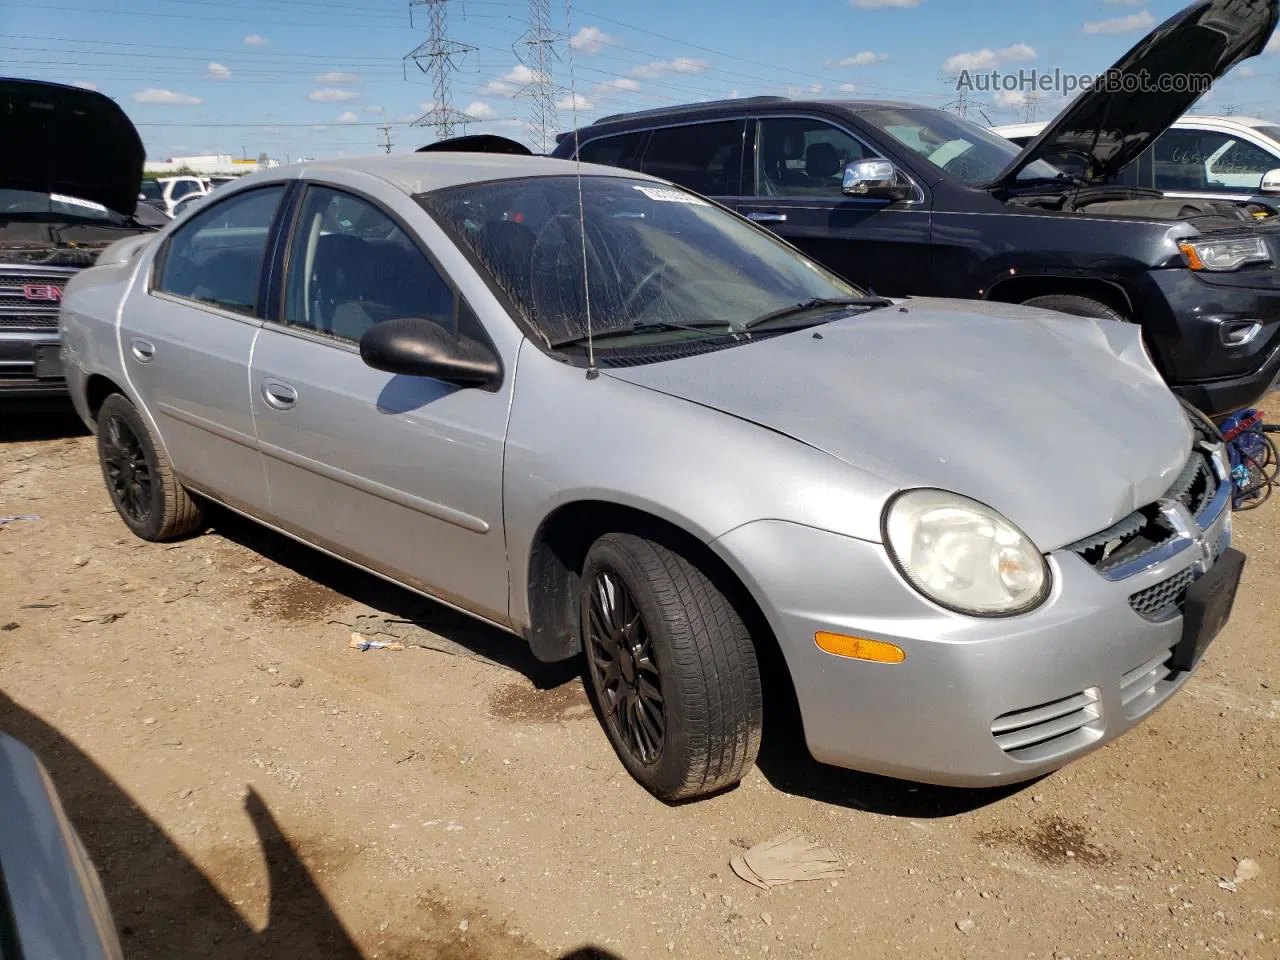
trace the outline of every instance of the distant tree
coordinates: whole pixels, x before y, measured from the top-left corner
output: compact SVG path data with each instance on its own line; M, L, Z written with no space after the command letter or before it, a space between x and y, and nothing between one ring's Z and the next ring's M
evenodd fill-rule
M267 153L265 151L258 154L257 162L259 166L266 166L269 162L270 159Z

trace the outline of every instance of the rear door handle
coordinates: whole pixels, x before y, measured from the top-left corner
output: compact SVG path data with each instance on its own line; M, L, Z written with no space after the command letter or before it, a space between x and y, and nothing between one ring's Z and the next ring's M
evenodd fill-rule
M296 389L290 385L278 380L268 379L263 381L262 388L263 397L268 404L277 409L288 409L296 403L298 396Z
M131 342L131 352L137 361L143 363L151 362L155 355L155 346L150 342L141 338L133 338Z
M778 212L753 211L746 214L749 220L760 223L783 222L787 221L787 214Z

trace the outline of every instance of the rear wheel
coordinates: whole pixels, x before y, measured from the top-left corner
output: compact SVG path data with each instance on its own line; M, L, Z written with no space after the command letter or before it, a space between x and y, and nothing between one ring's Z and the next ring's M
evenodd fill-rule
M676 801L708 794L738 783L759 752L762 722L762 696L754 646L742 619L727 598L695 564L666 547L635 535L612 533L599 538L588 551L582 579L581 620L591 690L608 737L630 775L662 800Z
M1070 315L1113 320L1128 323L1130 318L1103 302L1083 296L1072 294L1053 294L1033 298L1023 302L1023 305L1060 312Z
M188 534L200 526L203 518L201 508L176 478L166 457L134 406L126 397L117 393L110 396L102 403L97 416L97 446L104 479L113 503L121 518L134 534L145 540L162 541Z

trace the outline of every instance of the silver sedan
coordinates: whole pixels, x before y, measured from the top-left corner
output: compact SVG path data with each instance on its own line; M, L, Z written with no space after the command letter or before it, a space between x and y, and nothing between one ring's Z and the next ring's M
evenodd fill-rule
M416 153L275 168L226 187L155 237L120 242L68 285L61 320L73 402L97 436L105 483L124 523L141 538L158 541L199 531L210 500L515 634L548 662L582 654L609 740L632 776L668 801L734 785L756 759L764 717L760 663L785 663L810 752L823 762L925 781L976 786L1032 779L1125 732L1179 689L1229 614L1244 557L1230 548L1229 482L1219 435L1165 389L1134 326L984 302L876 298L844 282L775 237L701 197L637 174L534 157Z

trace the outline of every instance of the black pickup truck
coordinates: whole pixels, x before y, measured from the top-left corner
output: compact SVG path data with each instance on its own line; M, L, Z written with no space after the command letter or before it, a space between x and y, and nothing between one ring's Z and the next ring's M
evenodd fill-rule
M149 207L135 213L144 160L143 145L132 123L114 101L100 93L61 84L0 78L0 403L64 396L66 392L60 359L58 312L63 288L72 274L93 264L98 254L115 239L153 230L168 219Z
M1256 402L1280 376L1280 217L1227 201L1165 198L1160 192L1117 185L1113 179L1204 92L1150 92L1152 88L1187 89L1186 75L1219 76L1263 50L1277 22L1277 0L1199 0L1150 33L1023 149L951 113L908 103L757 98L716 102L609 117L559 138L553 155L641 170L695 189L774 231L826 265L879 294L984 298L1142 324L1147 349L1175 392L1215 418Z

